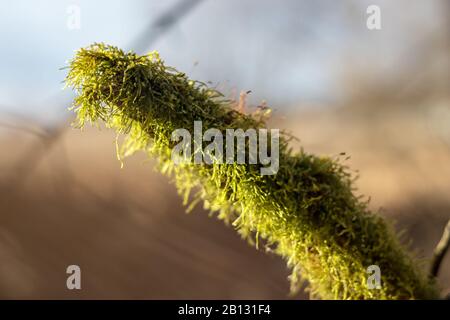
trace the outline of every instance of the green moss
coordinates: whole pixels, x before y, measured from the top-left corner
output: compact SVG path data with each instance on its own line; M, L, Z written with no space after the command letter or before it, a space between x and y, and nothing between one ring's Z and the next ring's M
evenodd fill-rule
M81 127L87 122L102 121L119 133L128 135L119 152L122 157L142 149L159 160L159 169L173 179L186 204L203 201L204 207L217 213L218 218L235 227L238 232L252 243L283 256L292 271L291 280L293 290L298 289L303 280L307 280L311 296L329 299L424 299L437 297L437 289L421 272L416 263L399 243L391 227L380 217L370 212L365 203L353 194L352 178L345 167L336 160L290 150L288 136L282 136L280 140L280 168L276 175L260 176L259 165L218 164L206 165L184 164L175 166L171 159L171 149L175 144L170 140L173 129L184 128L192 132L194 120L202 120L204 128L243 129L265 127L264 117L257 115L245 115L235 111L222 95L201 83L189 80L186 75L166 66L156 52L141 56L102 44L95 44L79 51L70 63L66 84L78 93L73 105ZM367 289L367 267L375 264L381 268L382 289Z

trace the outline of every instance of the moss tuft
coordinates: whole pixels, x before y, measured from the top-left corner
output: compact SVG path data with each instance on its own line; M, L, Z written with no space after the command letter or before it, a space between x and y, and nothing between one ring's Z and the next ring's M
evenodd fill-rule
M314 156L303 151L293 152L288 146L289 138L283 135L280 140L279 172L275 175L260 176L259 164L221 164L201 165L189 164L175 165L171 159L171 151L174 146L171 136L173 129L184 128L192 132L194 121L201 120L204 128L233 129L265 128L264 118L258 115L245 115L237 112L221 94L201 83L188 79L185 74L166 66L156 52L141 56L103 44L95 44L78 51L74 59L70 61L66 84L77 92L74 104L79 126L100 121L127 137L119 151L120 158L142 150L159 159L159 169L172 178L186 205L203 201L205 208L217 213L218 218L233 226L250 243L262 245L283 257L292 271L291 280L292 290L297 290L303 280L307 280L311 296L329 299L424 299L437 297L437 289L420 271L415 260L407 253L397 239L392 228L380 217L370 212L365 203L353 194L352 178L345 166L330 158ZM367 288L367 268L371 265L378 265L381 270L382 289Z

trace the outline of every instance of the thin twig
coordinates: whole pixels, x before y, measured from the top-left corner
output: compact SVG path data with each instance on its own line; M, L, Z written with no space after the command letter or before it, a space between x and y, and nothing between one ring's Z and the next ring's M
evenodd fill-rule
M34 135L42 139L46 138L47 136L46 132L32 128L28 126L23 126L10 123L2 122L0 120L0 127L10 130L15 130L24 132L29 134Z
M437 277L439 270L441 264L444 257L450 246L450 219L447 223L442 236L434 251L430 269L430 275L429 273L430 278L434 278Z
M165 12L159 16L146 27L142 33L138 35L131 45L132 50L137 53L144 53L148 47L165 33L169 30L195 7L203 1L201 0L180 0L172 7L166 12Z

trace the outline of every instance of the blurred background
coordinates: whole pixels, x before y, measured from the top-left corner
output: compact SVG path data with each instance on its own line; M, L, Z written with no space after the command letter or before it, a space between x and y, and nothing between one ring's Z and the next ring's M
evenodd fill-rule
M252 91L246 97L246 108L250 111L264 100L274 111L270 126L290 131L301 140L293 145L314 153L331 156L344 152L352 157L346 162L359 177L357 193L371 197L371 209L397 222L397 228L404 230L412 248L427 263L450 215L450 2L446 0L346 1L254 0L240 1L176 0L164 1L125 0L18 1L2 5L0 18L0 298L43 299L47 298L142 299L162 298L183 299L274 299L309 298L306 293L289 296L288 271L281 259L250 247L231 229L199 209L187 216L173 186L153 168L153 162L140 155L127 159L123 170L116 159L113 132L88 128L82 132L69 126L74 117L68 110L74 93L62 89L66 70L60 70L79 48L95 42L104 42L141 53L158 50L166 63L218 89L236 101L241 92ZM78 264L82 271L82 290L66 290L66 266ZM378 5L381 10L381 30L369 30L366 25L368 5ZM443 292L450 292L450 254L441 267L439 279Z

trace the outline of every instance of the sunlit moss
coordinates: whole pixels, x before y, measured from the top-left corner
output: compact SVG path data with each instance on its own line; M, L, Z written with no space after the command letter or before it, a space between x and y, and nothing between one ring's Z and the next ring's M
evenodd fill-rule
M370 212L365 203L353 194L352 177L339 161L306 153L302 150L295 152L289 149L287 136L282 137L280 143L280 168L276 175L260 176L259 165L218 164L206 165L183 164L175 166L171 159L171 149L175 144L170 140L173 129L184 128L192 132L194 120L202 120L204 128L242 129L266 127L264 118L257 115L245 115L236 111L222 95L201 83L190 80L182 73L165 65L156 52L141 56L102 44L95 44L85 49L80 49L70 62L66 84L77 92L74 107L80 127L89 122L104 121L106 125L127 136L119 151L121 157L142 149L159 160L159 169L172 178L186 205L193 205L202 201L205 208L217 213L218 218L230 224L251 243L275 252L284 258L292 271L291 280L292 290L298 289L303 280L307 280L309 290L313 297L337 299L413 299L436 298L437 290L419 270L416 263L399 243L391 227L379 216ZM382 288L378 290L367 288L367 268L371 265L379 265L382 273Z

